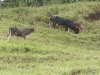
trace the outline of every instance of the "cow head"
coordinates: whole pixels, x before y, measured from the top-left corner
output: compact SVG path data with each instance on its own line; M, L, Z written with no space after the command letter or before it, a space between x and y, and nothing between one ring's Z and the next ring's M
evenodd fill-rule
M75 30L76 35L77 34L79 34L79 29L77 27Z
M30 31L33 32L34 32L34 28L30 28Z

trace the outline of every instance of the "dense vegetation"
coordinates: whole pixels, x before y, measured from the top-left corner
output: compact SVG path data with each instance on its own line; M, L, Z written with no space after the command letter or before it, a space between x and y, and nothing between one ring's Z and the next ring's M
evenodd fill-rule
M100 24L100 19L98 18L100 13L100 3L96 2L84 2L82 3L78 2L80 3L67 4L59 5L55 5L39 7L26 7L14 8L10 8L0 9L0 58L0 74L5 75L99 75L100 73ZM72 31L70 31L70 33L65 32L63 28L59 30L58 29L48 28L49 18L52 15L58 15L58 16L71 19L71 20L81 22L84 28L84 31L77 35ZM24 28L25 27L34 27L36 31L29 36L28 36L26 40L20 37L18 38L15 36L9 40L7 40L8 28L11 26L15 26Z
M36 7L41 6L43 6L55 4L61 4L70 3L81 2L85 2L85 1L89 2L94 1L92 2L98 1L99 3L99 0L0 0L0 9L2 7L6 8L4 7L24 7L29 6L27 7L34 6L38 6Z

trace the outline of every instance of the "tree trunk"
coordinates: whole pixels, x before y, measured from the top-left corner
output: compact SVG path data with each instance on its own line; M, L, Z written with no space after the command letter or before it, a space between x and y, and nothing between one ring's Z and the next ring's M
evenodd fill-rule
M38 6L38 0L36 0L36 6Z
M30 0L27 0L27 5L30 6Z
M2 6L2 1L0 0L0 9Z
M78 0L75 1L78 2Z
M43 0L36 0L36 6L43 6Z
M13 8L14 6L14 0L10 0L11 7Z

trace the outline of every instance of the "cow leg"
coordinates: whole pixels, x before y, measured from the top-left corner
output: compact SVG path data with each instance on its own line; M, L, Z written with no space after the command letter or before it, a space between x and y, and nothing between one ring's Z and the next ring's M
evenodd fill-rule
M26 35L24 34L22 34L22 36L25 40L26 39Z
M60 31L60 28L58 24L57 22L56 26Z
M22 37L25 39L26 39L26 36Z
M52 25L53 25L51 21L50 20L49 24L50 29Z
M56 25L53 25L54 30L56 27Z
M55 23L52 22L53 27L55 30L56 26L56 23L54 22Z
M66 26L65 31L69 32L69 28L67 27Z
M69 34L69 30L70 30L68 27L68 32Z
M60 27L58 27L59 29L60 31Z

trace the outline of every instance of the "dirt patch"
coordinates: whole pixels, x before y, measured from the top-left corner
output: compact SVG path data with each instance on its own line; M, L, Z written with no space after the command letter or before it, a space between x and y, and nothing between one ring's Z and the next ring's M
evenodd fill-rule
M86 21L87 20L91 22L95 21L100 20L100 10L95 11L94 13L90 13L86 15L83 15L83 17Z

